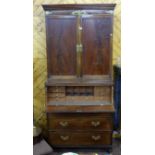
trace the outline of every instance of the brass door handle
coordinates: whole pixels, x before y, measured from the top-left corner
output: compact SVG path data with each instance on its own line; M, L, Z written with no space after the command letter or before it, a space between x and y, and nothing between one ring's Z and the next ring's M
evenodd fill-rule
M92 121L91 124L92 126L96 127L100 125L100 122L98 121Z
M60 136L60 137L63 141L67 141L69 138L69 136Z
M102 137L100 135L96 136L95 137L93 134L92 139L96 141L100 139Z
M68 126L68 122L67 121L61 122L63 121L59 122L59 124L63 127L64 127Z

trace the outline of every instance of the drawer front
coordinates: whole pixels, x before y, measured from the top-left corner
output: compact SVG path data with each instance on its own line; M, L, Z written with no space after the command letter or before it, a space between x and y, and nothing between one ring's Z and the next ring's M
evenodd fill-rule
M96 86L94 89L94 96L111 96L111 87L106 86L108 87L104 87Z
M52 87L48 87L47 91L50 92L55 93L53 92L58 93L62 93L60 92L65 93L65 87L60 87L62 86L56 87L58 86L54 86Z
M62 118L62 116L57 116L57 117L53 115L53 117L48 117L48 121L49 129L53 130L58 129L68 129L73 130L71 129L82 130L112 130L112 117L100 117L93 115L95 116L86 116L88 115L80 116L75 116L77 115L70 117L66 117Z
M80 146L103 145L111 145L112 143L112 132L88 132L90 133L84 132L73 132L75 133L69 132L49 132L49 141L51 145L56 146L62 145L67 146L77 146L82 145Z
M56 98L60 98L65 97L65 94L63 93L48 93L48 97L55 99Z

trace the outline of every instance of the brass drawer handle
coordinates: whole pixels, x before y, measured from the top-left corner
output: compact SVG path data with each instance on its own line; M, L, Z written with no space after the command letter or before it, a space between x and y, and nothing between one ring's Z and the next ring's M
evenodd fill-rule
M68 126L68 122L66 121L62 122L59 122L59 124L63 127L64 127Z
M69 136L60 136L60 137L63 141L67 141L69 138Z
M100 125L100 122L98 121L93 121L91 122L92 126L96 127Z
M96 141L100 139L102 137L100 135L96 136L95 137L93 134L92 139Z

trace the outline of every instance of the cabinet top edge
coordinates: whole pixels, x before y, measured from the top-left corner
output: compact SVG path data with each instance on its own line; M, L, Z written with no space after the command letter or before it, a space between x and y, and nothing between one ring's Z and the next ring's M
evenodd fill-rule
M100 4L43 4L42 6L45 11L56 10L71 10L75 9L73 10L84 9L90 9L105 10L114 10L114 9L116 5L115 3L102 3Z

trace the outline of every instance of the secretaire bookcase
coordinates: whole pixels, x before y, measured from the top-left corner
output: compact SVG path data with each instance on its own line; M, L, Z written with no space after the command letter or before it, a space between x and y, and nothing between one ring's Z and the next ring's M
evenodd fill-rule
M45 11L47 52L47 66L48 76L46 84L47 103L46 105L48 132L48 142L55 148L85 147L98 148L111 147L112 143L113 119L114 108L113 103L113 91L112 58L112 47L113 25L113 13L115 4L77 4L75 5L71 4L69 5L42 5Z

